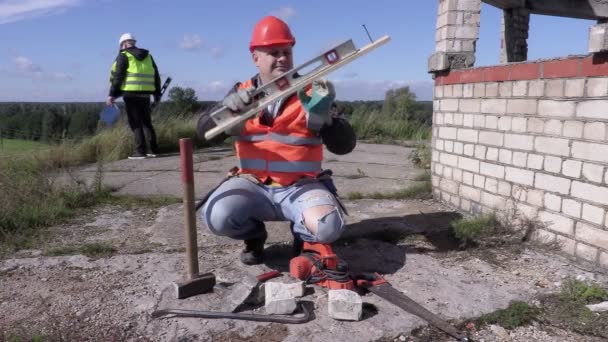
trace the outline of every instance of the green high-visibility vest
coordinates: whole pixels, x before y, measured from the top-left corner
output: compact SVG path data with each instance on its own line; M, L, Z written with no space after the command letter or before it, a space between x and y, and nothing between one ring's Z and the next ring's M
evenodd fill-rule
M121 51L128 59L128 66L125 80L121 86L121 91L144 91L153 93L155 90L155 73L150 53L141 61L127 51ZM110 80L111 84L116 71L116 60L112 66L112 70Z

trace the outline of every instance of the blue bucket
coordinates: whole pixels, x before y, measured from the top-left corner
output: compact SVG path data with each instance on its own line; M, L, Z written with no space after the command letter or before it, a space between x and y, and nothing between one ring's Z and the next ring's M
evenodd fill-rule
M117 105L113 105L111 106L106 106L102 112L101 111L100 116L101 120L105 122L109 126L113 124L118 118L120 114L120 110Z

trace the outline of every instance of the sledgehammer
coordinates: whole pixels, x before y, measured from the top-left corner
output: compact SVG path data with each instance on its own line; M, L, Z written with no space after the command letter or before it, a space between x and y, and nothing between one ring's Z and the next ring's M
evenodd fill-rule
M193 144L192 139L188 138L179 139L180 151L180 161L182 174L184 217L185 222L184 226L186 247L187 279L180 283L174 283L177 298L181 299L208 292L212 290L216 282L214 273L199 274L197 238L196 226L194 194L193 155Z

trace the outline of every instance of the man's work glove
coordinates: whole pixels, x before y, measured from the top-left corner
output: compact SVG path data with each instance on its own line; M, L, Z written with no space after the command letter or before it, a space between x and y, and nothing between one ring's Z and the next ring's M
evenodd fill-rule
M244 89L238 89L238 90L230 94L224 98L222 104L229 109L234 113L238 113L240 114L244 113L247 107L252 104L253 99L252 94L248 91Z
M331 113L331 107L335 97L335 92L333 84L331 82L324 80L313 81L311 93L308 96L306 88L300 89L297 94L307 114L307 125L310 130L319 131L323 126L331 124L332 120Z

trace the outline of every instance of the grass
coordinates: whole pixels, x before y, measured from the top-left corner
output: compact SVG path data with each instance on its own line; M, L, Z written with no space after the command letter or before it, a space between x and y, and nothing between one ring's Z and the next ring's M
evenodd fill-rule
M492 313L486 314L481 316L478 321L478 325L497 324L507 329L513 329L520 326L528 325L540 315L541 310L524 302L518 301L513 301L507 308L498 310Z
M492 235L502 228L497 218L494 214L488 214L477 217L469 218L465 218L457 220L452 223L453 232L456 238L460 240L465 245L475 241Z
M377 111L373 111L362 115L353 115L350 121L357 135L358 139L366 140L370 142L379 143L392 143L396 140L429 140L431 136L431 127L411 121L402 120L387 118Z
M367 199L388 199L392 200L407 199L423 199L431 197L432 189L431 183L429 177L431 176L427 176L426 179L419 183L412 185L405 189L393 192L377 192L369 193L365 194L360 192L351 192L347 194L346 199L352 200Z
M116 250L113 246L108 244L102 243L91 243L78 246L73 245L69 246L65 246L52 248L45 251L42 253L46 256L55 256L68 255L81 254L89 257L94 258L106 257L112 255Z
M44 144L29 140L11 139L0 138L0 157L4 154L10 154L23 152L27 152L33 150L39 149L45 147Z

